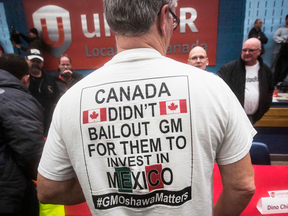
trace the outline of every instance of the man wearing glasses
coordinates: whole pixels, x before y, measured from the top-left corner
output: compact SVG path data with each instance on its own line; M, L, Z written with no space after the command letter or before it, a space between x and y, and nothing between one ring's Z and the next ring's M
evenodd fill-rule
M261 52L261 43L257 38L252 38L245 41L243 45L242 51L241 58L228 63L222 66L217 73L230 87L238 99L244 109L250 120L252 124L254 124L261 119L264 114L268 111L272 102L272 97L274 88L272 81L272 74L270 68L265 64L260 56Z
M249 202L255 190L253 169L249 153L255 131L233 93L219 77L209 73L201 73L201 70L165 57L173 32L179 23L176 13L177 0L104 0L104 10L107 21L116 38L118 54L102 67L80 81L62 96L55 110L39 168L37 191L41 203L75 204L86 201L93 215L206 215L240 215ZM215 159L217 161L223 182L223 191L213 209L213 171Z
M189 64L203 70L205 70L209 63L206 51L203 47L199 46L196 46L190 51L188 60L188 64Z

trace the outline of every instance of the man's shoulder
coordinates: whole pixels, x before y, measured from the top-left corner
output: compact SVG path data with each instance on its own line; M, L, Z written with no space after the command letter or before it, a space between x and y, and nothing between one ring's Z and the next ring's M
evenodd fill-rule
M71 68L72 72L72 77L78 79L82 79L83 77L83 75L72 69Z
M39 111L40 113L40 108L41 106L37 100L29 93L25 91L20 90L16 88L7 88L9 89L5 89L5 91L2 95L4 96L2 97L1 98L1 110L3 111L4 109L13 110L25 111L26 112L28 110L33 112L35 111Z
M272 72L271 69L267 64L263 63L261 67L262 71L263 71L268 74L272 76Z
M257 32L257 31L255 27L253 27L250 31L249 33L256 32Z
M265 65L264 61L262 67L266 69L269 69L270 71L270 67L266 64Z
M286 28L283 26L281 27L279 27L276 31L275 33L286 29L288 30L288 28Z
M54 79L56 76L58 78L60 74L60 69L58 67L56 71L55 70L53 75Z
M54 77L53 79L53 75L46 71L42 70L43 78L46 80L51 82L55 82Z
M236 67L240 67L241 63L241 60L239 59L235 59L237 60L233 60L223 65L221 68L227 68Z

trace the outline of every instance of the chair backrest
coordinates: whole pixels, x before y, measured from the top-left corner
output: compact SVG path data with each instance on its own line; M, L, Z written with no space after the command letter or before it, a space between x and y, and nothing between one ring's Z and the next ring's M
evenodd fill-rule
M250 151L251 160L252 164L259 165L271 165L270 155L269 150L266 144L259 142L252 142L252 145Z

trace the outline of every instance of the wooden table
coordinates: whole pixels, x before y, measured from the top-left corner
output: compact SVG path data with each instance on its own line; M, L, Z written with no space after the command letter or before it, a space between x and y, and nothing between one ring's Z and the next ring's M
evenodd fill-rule
M288 127L288 108L270 108L266 114L253 126L257 127Z

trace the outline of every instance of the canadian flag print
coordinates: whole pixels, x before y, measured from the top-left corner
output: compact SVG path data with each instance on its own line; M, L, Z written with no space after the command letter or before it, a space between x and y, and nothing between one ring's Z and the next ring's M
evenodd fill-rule
M167 101L159 102L160 108L160 115L176 114L183 113L187 113L187 108L186 99L179 99L181 100L177 100Z
M95 109L84 111L83 112L83 124L99 122L107 121L107 119L106 108L98 108L100 109Z

